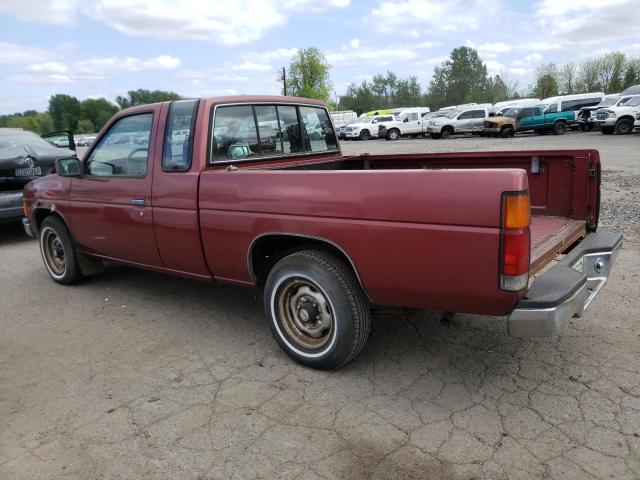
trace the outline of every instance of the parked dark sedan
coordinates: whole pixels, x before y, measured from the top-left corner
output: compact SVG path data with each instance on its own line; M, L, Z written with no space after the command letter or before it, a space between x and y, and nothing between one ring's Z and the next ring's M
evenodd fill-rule
M20 129L0 128L0 221L17 219L23 216L22 207L22 192L24 185L33 180L51 173L56 159L75 156L75 152L69 149L56 147L34 133Z

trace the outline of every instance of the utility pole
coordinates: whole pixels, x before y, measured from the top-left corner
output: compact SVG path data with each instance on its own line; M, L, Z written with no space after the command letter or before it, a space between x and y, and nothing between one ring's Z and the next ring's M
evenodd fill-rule
M284 96L287 96L287 91L286 76L286 72L285 67L282 67L282 74L283 88L283 92Z

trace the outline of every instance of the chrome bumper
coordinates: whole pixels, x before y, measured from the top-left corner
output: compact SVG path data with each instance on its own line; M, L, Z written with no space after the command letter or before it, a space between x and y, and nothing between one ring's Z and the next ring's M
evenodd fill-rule
M27 235L33 238L36 236L34 231L31 225L30 219L22 217L22 221L23 227Z
M582 316L608 279L613 264L622 245L622 234L602 232L590 234L561 261L536 279L532 284L527 297L519 302L509 316L507 322L509 335L516 337L538 337L562 335L566 330L569 319Z

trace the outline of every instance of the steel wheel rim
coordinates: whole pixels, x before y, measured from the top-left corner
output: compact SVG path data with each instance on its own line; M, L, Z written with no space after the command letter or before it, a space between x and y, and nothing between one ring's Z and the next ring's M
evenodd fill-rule
M619 129L620 133L625 134L627 134L630 130L630 124L627 122L621 122L620 126L619 124Z
M330 339L335 328L335 317L329 300L325 295L321 288L307 278L293 277L283 283L278 289L276 307L278 318L288 337L299 347L309 350L316 350L322 348Z
M46 262L51 271L57 276L61 276L65 273L66 267L65 254L63 245L58 235L52 229L46 229L43 233L42 244Z

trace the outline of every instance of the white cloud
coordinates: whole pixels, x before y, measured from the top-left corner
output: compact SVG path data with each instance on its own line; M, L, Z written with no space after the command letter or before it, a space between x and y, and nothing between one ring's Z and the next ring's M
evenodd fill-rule
M492 43L487 43L481 44L477 46L477 50L481 53L493 53L497 54L510 52L513 48L512 45L507 44L502 42L494 42Z
M640 11L636 0L582 0L578 2L561 2L554 0L542 0L535 5L535 17L539 26L550 35L554 36L561 45L571 45L575 46L594 45L604 42L610 42L621 39L630 38L638 38L640 34Z
M51 58L51 53L42 48L23 45L7 42L0 41L0 64L25 64L43 61L48 58Z
M525 57L525 60L528 62L537 62L541 61L543 57L540 53L536 52L530 54Z
M271 70L272 68L270 64L257 63L250 60L246 60L241 63L230 67L233 70L260 72Z
M262 38L266 32L284 24L291 15L322 12L330 9L343 8L350 4L350 0L240 0L220 2L196 0L49 0L45 2L36 0L0 0L0 13L7 13L26 21L63 25L77 23L79 13L119 31L134 36L145 36L168 40L210 40L220 44L233 45L251 42Z
M363 20L378 31L417 38L426 35L432 35L437 32L444 33L466 32L472 30L477 30L500 10L501 4L500 0L450 0L446 2L435 0L406 0L390 1L384 0L376 5Z
M349 42L349 44L353 49L357 48L360 46L360 42L359 39L355 38Z

